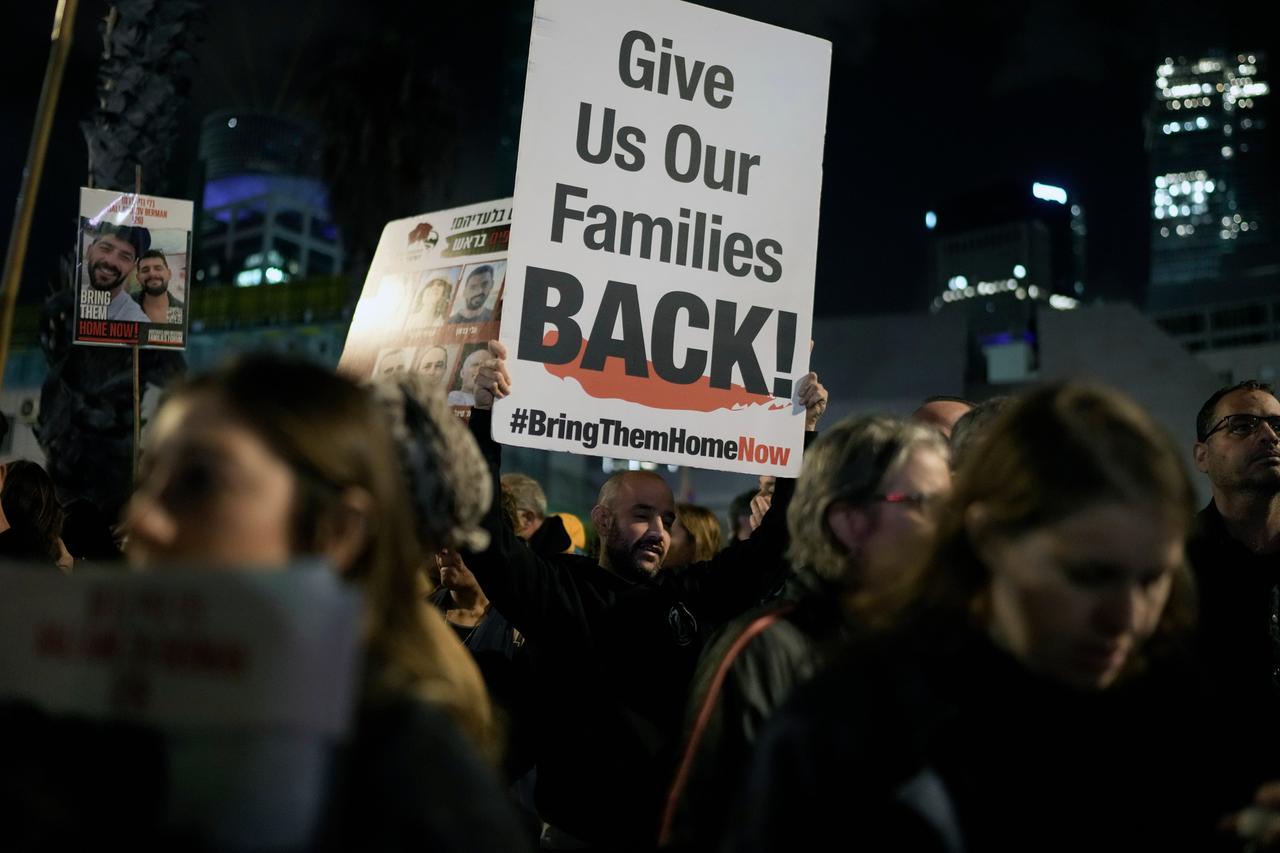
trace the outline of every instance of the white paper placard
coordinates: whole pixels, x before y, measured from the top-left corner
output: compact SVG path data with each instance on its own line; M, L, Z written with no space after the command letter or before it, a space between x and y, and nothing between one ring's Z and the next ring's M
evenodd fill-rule
M26 699L51 712L142 722L170 731L217 728L278 730L337 737L346 732L354 705L360 656L360 596L322 565L267 572L78 572L69 578L51 571L0 566L0 697Z
M535 9L515 190L515 208L501 337L509 350L514 393L494 407L494 436L500 441L524 446L752 473L796 474L801 464L804 412L796 403L796 381L807 372L830 60L830 42L674 0L538 0Z

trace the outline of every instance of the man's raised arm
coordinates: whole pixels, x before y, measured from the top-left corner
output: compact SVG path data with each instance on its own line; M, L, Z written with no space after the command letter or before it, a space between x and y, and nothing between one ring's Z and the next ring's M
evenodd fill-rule
M503 517L501 506L501 447L491 436L491 408L493 400L510 392L510 379L505 368L505 347L498 341L489 342L490 357L481 364L476 381L476 401L470 420L471 430L489 466L494 499L483 526L490 535L490 546L483 552L464 552L464 559L485 594L497 609L520 631L538 643L569 642L580 644L591 642L591 625L609 603L593 585L582 583L578 572L564 563L540 557L518 538ZM577 558L588 569L587 561Z
M786 515L795 487L795 479L779 478L773 482L771 495L762 476L761 493L752 501L753 533L748 539L735 542L709 560L691 565L679 573L678 578L689 601L713 624L726 622L753 607L781 586L788 572L786 557L789 541ZM805 443L806 449L816 437L817 424L827 407L828 393L814 372L801 378L797 390L799 401L806 408Z

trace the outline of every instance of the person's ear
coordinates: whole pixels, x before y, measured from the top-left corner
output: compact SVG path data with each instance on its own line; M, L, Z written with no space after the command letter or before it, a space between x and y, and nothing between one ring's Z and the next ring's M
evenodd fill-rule
M1193 457L1195 468L1202 473L1208 473L1208 448L1207 443L1198 441L1193 446Z
M600 503L591 508L590 517L599 534L603 537L611 526L611 514L608 508Z
M535 515L532 510L525 509L517 510L517 518L519 525L518 533L522 534L529 529L536 519Z
M341 574L351 571L357 561L367 548L371 538L373 498L365 489L352 487L344 491L335 507L328 512L321 522L318 532L317 551L331 561Z
M828 508L826 515L827 526L836 540L840 543L851 558L857 559L861 557L874 528L871 517L866 510L847 503L839 502Z

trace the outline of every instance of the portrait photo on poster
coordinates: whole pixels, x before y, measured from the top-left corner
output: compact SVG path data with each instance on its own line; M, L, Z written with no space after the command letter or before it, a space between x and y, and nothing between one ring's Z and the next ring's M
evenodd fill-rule
M448 397L449 404L453 406L474 406L475 400L476 381L481 363L488 357L487 342L481 342L462 346L459 367Z
M410 294L403 327L406 331L434 329L445 323L458 280L462 271L461 265L449 268L427 270L417 274L415 281L409 290Z
M470 265L464 268L460 286L457 290L449 320L451 324L466 324L475 325L489 322L494 318L505 275L506 261L494 261Z
M456 367L461 344L429 344L418 348L414 361L413 371L425 377L431 385L446 385Z
M414 363L415 347L391 347L378 350L377 356L372 375L376 378L399 373L407 373Z

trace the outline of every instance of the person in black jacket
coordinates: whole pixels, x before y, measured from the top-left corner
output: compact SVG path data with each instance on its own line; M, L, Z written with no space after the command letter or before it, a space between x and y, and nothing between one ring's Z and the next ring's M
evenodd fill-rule
M1115 392L1069 383L1032 391L1002 416L962 464L931 555L875 613L893 629L853 646L841 662L800 689L767 726L730 832L729 849L736 851L813 849L829 837L858 850L1213 850L1217 823L1230 805L1229 782L1218 770L1217 726L1188 652L1192 592L1183 550L1194 510L1194 491L1174 445L1145 412Z
M561 518L555 515L548 515L548 504L546 495L540 484L532 477L519 473L506 473L501 478L503 494L512 497L516 514L515 529L516 535L528 542L534 551L544 556L567 552L572 546L572 542Z
M917 554L931 543L936 508L950 489L947 443L935 427L871 415L842 421L815 443L806 458L787 517L790 539L789 557L796 570L780 601L769 603L731 623L711 645L699 665L688 707L685 748L665 806L660 842L665 847L710 850L723 833L724 822L760 729L796 686L811 677L858 621L850 597L864 597L893 583L895 576L918 560Z
M1280 403L1270 385L1250 380L1217 391L1203 405L1197 417L1194 459L1197 469L1209 477L1213 500L1200 512L1188 548L1200 595L1200 641L1205 658L1225 701L1235 708L1238 745L1230 751L1257 785L1280 774L1280 738L1276 734L1276 722L1280 717Z
M544 559L531 552L491 510L485 524L493 541L488 549L464 557L488 597L535 646L538 681L537 804L542 818L558 830L601 849L646 849L655 844L662 793L670 778L688 686L700 649L712 630L755 605L781 582L787 538L784 516L794 483L780 480L772 509L751 539L733 545L712 559L677 571L659 571L669 545L675 503L670 490L658 475L629 471L606 482L592 516L602 537L599 562L571 554ZM490 342L491 359L481 366L471 427L497 479L501 463L500 447L490 437L492 398L510 392L503 345ZM812 431L826 404L826 391L811 373L800 382L798 395L807 412L806 425Z

